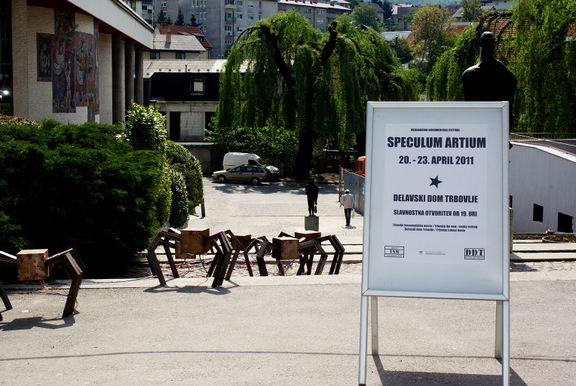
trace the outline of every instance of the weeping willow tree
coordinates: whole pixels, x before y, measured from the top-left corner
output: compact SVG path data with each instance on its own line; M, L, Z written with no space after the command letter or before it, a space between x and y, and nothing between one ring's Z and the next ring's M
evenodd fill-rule
M511 20L511 13L494 13L484 16L479 23L467 27L457 38L453 47L445 51L438 60L427 78L426 92L429 99L439 101L456 101L465 99L460 75L467 69L478 62L480 54L479 38L483 32L488 31L493 32L496 37L496 57L505 64L509 66L513 58L515 50L513 37L509 32L514 29Z
M513 68L519 79L519 91L518 100L522 113L519 124L525 130L529 131L553 133L560 136L576 131L576 1L556 0L531 0L519 2L513 18L517 33L517 57Z
M261 21L245 31L232 48L228 56L224 72L221 77L220 100L216 116L216 131L239 127L276 127L296 132L298 136L298 148L296 156L297 177L307 177L311 167L313 144L315 140L333 141L340 149L355 145L365 129L365 108L367 100L411 99L416 94L409 77L399 72L399 63L388 46L373 30L356 27L348 16L339 18L330 25L326 34L312 27L304 17L295 12L285 12Z
M497 57L517 75L518 87L513 108L515 119L513 123L516 131L539 132L549 133L555 136L564 136L576 130L576 40L576 1L554 0L521 0L512 13L486 15L476 27L469 27L460 37L454 48L445 52L438 61L427 80L427 95L430 100L463 100L461 77L462 72L478 60L479 52L478 38L483 31L490 31L495 33L497 40Z
M434 66L427 79L426 92L429 99L439 101L451 101L464 99L464 94L461 79L462 72L477 61L479 50L479 46L477 36L477 29L473 27L468 27L456 40L454 47L444 52L440 57Z

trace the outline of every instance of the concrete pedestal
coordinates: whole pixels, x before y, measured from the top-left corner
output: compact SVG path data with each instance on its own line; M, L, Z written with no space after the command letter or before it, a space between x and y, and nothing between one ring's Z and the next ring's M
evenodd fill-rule
M314 215L310 216L306 216L305 219L305 230L319 231L319 217Z

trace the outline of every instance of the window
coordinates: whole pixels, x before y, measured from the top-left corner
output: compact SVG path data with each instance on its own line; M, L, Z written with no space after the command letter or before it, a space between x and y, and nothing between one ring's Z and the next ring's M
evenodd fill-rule
M184 52L176 52L175 54L175 58L178 59L186 59L186 53Z
M558 232L573 233L573 217L569 215L559 212L558 213L558 229L557 227Z
M198 78L193 78L191 81L191 95L204 95L204 79Z
M534 204L533 207L533 221L542 222L543 222L543 207L537 204Z
M160 59L160 52L158 51L150 51L150 59Z

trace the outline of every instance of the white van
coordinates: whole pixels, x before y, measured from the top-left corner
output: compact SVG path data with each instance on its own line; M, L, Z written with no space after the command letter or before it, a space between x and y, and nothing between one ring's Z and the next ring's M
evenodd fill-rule
M261 166L259 162L260 158L258 155L250 153L233 152L229 152L224 155L223 162L223 169L226 170L233 167L243 165L259 165Z
M242 165L249 165L260 166L267 170L270 174L270 178L274 180L278 179L279 175L279 170L277 167L270 165L265 166L260 164L260 158L258 155L251 153L233 152L229 152L224 155L223 162L223 169L227 170L234 167Z

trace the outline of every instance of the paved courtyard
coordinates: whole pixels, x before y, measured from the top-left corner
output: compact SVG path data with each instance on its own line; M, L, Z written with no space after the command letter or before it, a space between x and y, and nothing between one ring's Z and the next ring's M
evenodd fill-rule
M30 290L29 286L11 286L8 294L15 309L3 313L4 320L0 324L0 385L60 384L183 385L353 385L358 383L358 370L361 263L348 263L353 269L341 275L248 277L236 275L220 289L211 289L211 280L200 277L169 280L168 287L160 288L155 278L85 280L79 295L76 315L60 319L66 296L66 283L51 283L45 290ZM500 385L501 366L494 357L495 302L401 298L380 298L380 356L368 357L367 385ZM535 262L519 261L511 274L511 385L572 385L576 371L576 332L574 328L576 277L572 263L553 261ZM211 231L230 229L235 232L272 237L283 231L290 233L302 229L307 206L302 184L290 183L258 186L206 183L206 217L192 216L189 223L190 228L210 227ZM319 203L321 232L335 234L348 245L362 243L362 216L355 216L352 228L345 228L335 185L321 185Z

